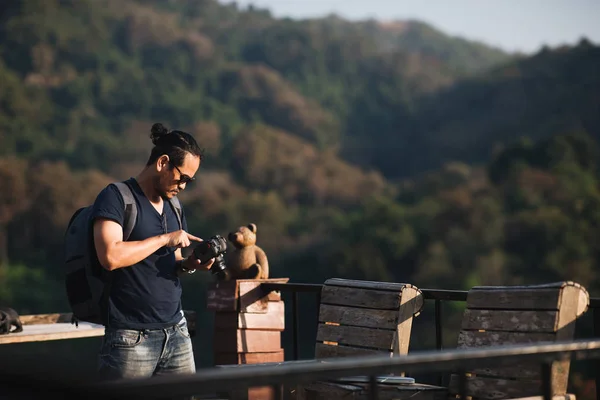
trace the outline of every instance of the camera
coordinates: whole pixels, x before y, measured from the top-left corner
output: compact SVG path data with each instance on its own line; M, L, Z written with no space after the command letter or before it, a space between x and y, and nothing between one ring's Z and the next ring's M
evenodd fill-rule
M225 263L224 258L227 248L227 244L225 239L219 235L215 235L209 239L201 242L194 248L193 252L196 258L200 260L201 263L205 263L212 258L215 258L214 262L210 270L212 274L217 276L218 279L222 280L226 280L229 276Z

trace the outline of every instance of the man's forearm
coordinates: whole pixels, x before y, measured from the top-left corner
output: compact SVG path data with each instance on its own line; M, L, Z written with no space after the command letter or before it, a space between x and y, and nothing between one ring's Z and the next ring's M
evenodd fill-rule
M107 249L107 262L103 263L104 268L111 270L122 268L134 265L168 244L168 239L167 235L159 235L140 241L123 241L115 243Z

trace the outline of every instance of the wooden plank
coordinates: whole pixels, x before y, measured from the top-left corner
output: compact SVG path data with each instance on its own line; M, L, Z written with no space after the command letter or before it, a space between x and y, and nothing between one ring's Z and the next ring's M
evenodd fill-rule
M503 286L475 286L470 290L479 290L494 291L492 290L501 291L511 290L532 289L540 289L557 288L561 288L567 285L579 285L571 281L559 281L555 282L533 285L525 285Z
M330 286L324 286L321 295L321 304L326 304L369 308L374 309L398 310L400 303L400 292L393 292L376 290L364 289Z
M398 312L398 323L394 337L393 344L393 348L394 354L404 355L408 354L412 325L413 317L421 310L423 302L421 292L415 288L411 287L405 287L402 292L400 304L400 308Z
M239 313L264 313L268 312L268 302L281 302L281 295L279 291L271 291L267 292L262 285L264 283L287 283L290 278L279 278L275 279L249 280L238 280L239 292Z
M341 383L322 381L318 381L303 385L299 385L300 397L305 400L355 399L361 399L362 400L370 398L370 388L368 384L357 384ZM416 383L412 385L396 385L382 384L378 385L378 390L377 399L382 400L447 400L447 389L444 387Z
M481 399L495 400L510 399L521 397L535 396L540 394L542 390L540 381L526 380L509 380L497 378L471 376L467 378L467 395ZM458 375L452 374L448 385L449 393L453 395L458 394Z
M21 315L19 318L23 325L45 324L62 323L71 323L72 313L54 313L50 314L41 314L25 315Z
M234 390L220 394L224 399L231 400L273 400L277 398L283 398L283 393L280 391L279 397L277 397L274 388L271 386L259 386L255 387L251 387L245 390L242 389L238 390ZM220 398L214 400L222 400Z
M361 387L349 384L339 384L323 381L317 381L299 385L298 390L301 399L308 400L348 399L357 399L358 395L361 390Z
M582 287L579 293L579 299L577 313L577 317L579 317L588 310L589 304L590 304L590 300L589 293L583 288Z
M572 286L567 286L563 290L557 324L557 340L570 340L574 337L576 320L578 317L579 303L581 299L579 288Z
M463 315L462 324L462 329L469 330L489 330L502 331L525 332L555 332L557 325L557 321L558 311L526 311L504 310L476 310L466 309Z
M280 391L279 397L276 396L275 388L271 386L263 386L259 387L254 387L248 388L248 395L247 400L273 400L277 398L282 399L282 392L280 388L276 389Z
M71 323L72 319L72 313L52 313L48 314L41 314L23 315L19 317L23 325L51 324L58 323ZM196 311L188 310L184 310L184 315L187 321L189 333L193 335L195 333L197 322L197 315ZM88 323L82 320L79 324Z
M281 301L281 292L279 291L269 291L267 295L267 300L270 302L277 302Z
M23 325L23 331L18 333L12 333L5 335L0 335L0 344L7 344L31 342L81 338L104 336L104 327L101 325L80 322L78 327L69 323L59 323L39 324Z
M272 278L270 279L249 279L225 281L217 281L209 285L207 293L207 309L214 311L234 311L238 310L240 300L240 296L246 295L247 293L263 283L287 283L290 278ZM245 307L266 296L266 301L281 301L281 294L277 291L268 292L261 288L258 291L254 292L248 297L242 300ZM257 310L260 312L262 305L257 305ZM243 287L243 293L240 293L240 287ZM250 298L254 295L254 299Z
M511 379L516 379L541 380L541 367L539 362L529 362L515 361L515 363L513 364L501 367L492 367L494 368L487 367L477 368L467 371L474 375L479 376L484 376Z
M460 330L458 337L458 343L457 348L477 348L502 345L523 344L534 344L542 342L552 342L556 341L556 333L520 332L485 331L470 331Z
M335 357L360 356L366 355L367 356L387 354L391 357L393 353L391 350L385 351L387 350L370 349L331 344L320 343L318 341L315 345L315 359L319 359Z
M563 341L574 339L576 321L578 314L581 288L574 286L566 286L563 290L560 307L558 314L556 341ZM566 393L570 367L570 360L554 362L552 366L552 385L554 394L562 394Z
M207 291L207 309L214 311L237 311L238 301L237 281L217 281L209 285Z
M472 309L503 309L536 310L558 310L559 300L561 296L562 288L534 289L523 288L519 289L511 289L507 286L507 290L487 290L473 289L468 292L467 303L467 308Z
M570 360L562 360L553 362L551 371L553 394L565 394L567 390L569 377L570 364Z
M267 302L276 302L281 301L281 293L278 291L268 291L263 287L262 283L287 283L290 278L270 278L272 279L248 280L238 280L239 304L240 312L259 312L257 313L265 312Z
M284 362L284 350L280 348L280 350L272 352L243 353L214 353L214 365L226 365L233 364L237 365L242 364L254 364L261 363Z
M267 306L267 313L261 314L230 312L216 312L214 322L215 329L219 330L232 328L265 330L272 330L283 331L285 328L285 306L284 302L269 302Z
M536 344L546 342L554 342L557 337L554 333L509 332L487 331L482 332L476 331L460 331L458 338L458 344L457 348L477 348L495 346L521 344ZM469 371L473 374L509 378L518 378L541 379L541 371L539 362L518 362L517 364L505 367L481 368L474 369Z
M213 350L215 353L222 352L266 352L277 351L281 349L281 333L278 331L250 330L239 329L237 330L215 330Z
M576 400L576 396L573 394L566 393L568 394L560 395L556 395L552 396L552 400ZM544 400L544 397L540 395L540 396L523 397L519 398L511 399L512 400Z
M317 336L317 340L323 342L333 342L349 346L357 346L374 348L386 350L391 350L396 332L392 330L382 330L367 328L338 325L329 325L320 323L318 327Z
M319 312L319 322L329 322L344 325L356 326L386 329L395 329L397 325L398 312L394 310L366 310L363 308L357 308L324 304L321 304Z
M378 400L448 400L446 387L417 383L409 385L404 385L382 384L378 385L379 393ZM361 398L363 399L369 398L370 393L368 384L360 384L363 388L362 392L366 395Z
M589 293L582 285L572 281L562 281L546 284L518 286L476 286L471 289L470 292L479 292L483 291L488 292L502 292L513 291L517 292L520 291L533 290L554 289L561 290L566 287L570 286L579 289L579 295L580 299L577 314L578 317L587 311L590 302Z
M326 280L324 284L326 286L335 286L356 288L389 291L400 293L405 287L414 287L413 285L406 283L383 282L379 281L353 280L338 278L331 278Z
M281 292L279 291L271 291L267 293L268 302L269 301L281 301ZM276 283L280 284L289 282L289 278L268 278L270 279L260 280L261 283ZM267 292L265 291L263 287L263 291Z
M268 294L262 290L260 282L246 281L242 282L239 282L239 313L267 313L268 302Z

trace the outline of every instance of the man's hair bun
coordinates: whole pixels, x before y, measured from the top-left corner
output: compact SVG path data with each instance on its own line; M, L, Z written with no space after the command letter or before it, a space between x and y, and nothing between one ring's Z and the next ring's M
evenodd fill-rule
M170 133L170 131L161 123L154 123L151 129L151 133L150 136L154 145L157 145L157 142L162 138Z
M194 138L190 134L180 130L169 130L161 123L157 123L152 124L150 136L154 145L147 163L149 165L155 162L160 156L165 155L169 156L169 160L176 166L182 166L187 152L198 157L202 160L203 156L203 151L198 145Z

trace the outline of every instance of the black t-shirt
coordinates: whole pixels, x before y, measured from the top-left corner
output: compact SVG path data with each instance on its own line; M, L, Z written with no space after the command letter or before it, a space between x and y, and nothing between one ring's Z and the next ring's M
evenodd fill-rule
M177 324L182 319L181 296L182 290L180 281L176 274L175 253L176 248L162 247L154 253L132 266L121 268L110 272L112 280L107 307L107 327L119 329L159 329ZM131 188L137 205L137 220L128 241L138 241L180 229L175 211L168 201L164 201L163 211L160 215L147 198L134 178L130 178L127 182ZM116 187L110 185L99 193L93 206L92 218L102 217L111 219L124 226L124 202L120 193ZM183 229L188 230L184 215L181 216Z

